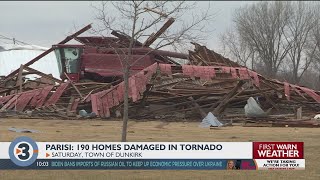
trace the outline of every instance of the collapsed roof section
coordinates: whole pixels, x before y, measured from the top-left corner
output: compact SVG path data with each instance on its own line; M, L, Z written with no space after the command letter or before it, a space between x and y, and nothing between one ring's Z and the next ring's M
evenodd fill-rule
M153 53L154 62L133 74L129 77L130 118L165 118L170 117L191 118L200 116L205 117L208 112L212 112L217 117L231 119L235 117L244 121L249 121L244 115L244 108L248 99L253 96L264 109L272 109L271 115L278 115L282 113L292 114L298 107L304 107L304 114L314 114L320 111L320 96L318 92L311 89L267 78L220 55L204 46L194 43L195 49L187 54L152 49L148 46L156 37L150 37L145 43L135 42L136 46L132 50L133 54L144 56L148 53ZM28 66L55 49L51 47L49 50L38 56L11 73L1 81L0 97L1 111L13 110L17 112L33 111L36 116L59 116L59 118L74 118L79 110L84 110L92 112L103 119L117 115L116 110L121 112L124 95L124 84L121 80L109 83L93 81L76 82L67 77L67 82L55 79ZM77 37L77 36L91 27L87 26L59 43L62 48L63 44L76 37L80 42L84 43L86 53L118 54L112 47L117 43L117 49L126 55L128 36L114 32L117 38ZM35 73L50 81L37 81L42 87L26 85L22 78L24 73ZM171 61L169 57L177 57L189 60L189 64L180 65ZM286 116L283 122L289 123L289 120L295 119L292 115ZM275 119L270 116L267 121L278 122L279 116ZM304 119L300 119L299 124L307 123ZM88 63L95 60L87 58Z

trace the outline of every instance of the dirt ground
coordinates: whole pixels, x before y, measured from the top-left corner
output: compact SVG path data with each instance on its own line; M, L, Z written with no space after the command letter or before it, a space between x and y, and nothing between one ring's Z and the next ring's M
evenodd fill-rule
M301 141L305 142L305 148L306 170L298 171L223 171L214 170L210 171L205 170L199 171L173 170L163 170L159 171L151 170L94 170L54 170L38 171L34 170L22 171L17 171L13 170L7 171L0 171L0 179L10 179L14 180L21 179L103 179L251 179L255 178L266 179L320 179L320 155L319 151L320 147L320 128L286 128L264 127L241 127L237 126L231 127L226 127L214 130L199 128L197 122L166 122L156 121L140 122L130 121L128 129L128 141L156 141L161 142L167 141L176 142L180 141L209 142L229 142L236 141L240 142L257 141ZM104 141L104 142L119 141L121 137L120 133L122 122L118 121L85 120L77 121L26 119L0 119L0 141L11 141L17 137L22 136L28 136L37 141ZM19 133L8 131L10 127L35 129L40 133Z

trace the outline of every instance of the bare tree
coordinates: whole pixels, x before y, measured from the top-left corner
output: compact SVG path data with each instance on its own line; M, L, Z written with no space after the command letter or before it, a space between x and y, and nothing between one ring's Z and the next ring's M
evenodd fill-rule
M315 20L314 22L314 26L312 30L311 37L312 35L311 42L311 43L315 44L316 48L315 47L314 57L315 61L314 59L313 63L318 71L320 70L320 5L319 3L315 5L314 6L314 10L315 14L314 16Z
M232 56L232 58L236 59L236 62L240 64L252 68L250 69L254 69L254 65L255 59L255 53L252 47L247 45L239 36L233 29L229 29L224 33L220 36L220 40L223 46L224 55L225 54L227 54Z
M242 8L238 9L234 16L234 21L238 32L242 40L251 47L259 56L265 67L266 72L265 70L264 74L270 77L275 77L279 67L288 53L291 48L291 45L284 41L283 41L286 28L289 22L290 14L289 2L275 1L277 2L261 2Z
M292 83L299 83L301 78L304 73L308 68L312 62L314 58L315 49L316 47L316 43L312 42L310 38L312 30L315 26L315 12L312 7L308 3L299 1L295 3L291 4L291 14L288 25L287 32L288 33L284 33L286 42L292 45L288 52L288 59L290 63L289 65L291 70Z
M316 2L313 2L308 5L312 7L312 9L314 14L313 15L314 18L313 25L311 32L309 33L311 37L312 38L308 39L308 43L307 43L309 48L307 56L311 59L310 61L309 69L305 71L305 72L300 79L301 79L301 83L304 84L308 83L312 88L319 89L320 87L319 83L320 81L320 30L320 3ZM310 74L312 74L312 77L310 77Z
M129 39L129 46L127 52L120 52L126 54L125 58L120 59L123 65L124 93L122 141L126 142L127 131L128 115L129 99L128 95L129 85L128 81L132 64L128 63L132 61L132 48L136 46L138 42L143 42L142 47L152 47L153 49L157 49L171 45L175 49L187 42L192 41L198 41L205 38L204 33L209 31L206 27L214 15L209 13L210 7L207 10L198 11L202 13L193 13L196 8L196 2L172 1L123 1L119 2L102 2L98 5L93 5L96 15L95 19L99 25L95 28L97 33L103 35L110 32L110 30L117 30L123 34L127 34ZM160 33L151 34L167 21L171 21L175 21L175 27Z
M252 58L251 68L254 63L255 69L262 74L275 78L276 77L293 83L306 84L313 84L310 82L301 82L307 80L305 73L315 73L320 70L320 5L318 2L261 2L238 9L234 16L235 27L225 32L221 38L223 46L225 47L225 52L232 55L241 64L245 64L249 67L248 62L250 59L249 53L254 52L254 58ZM320 80L320 72L319 77Z

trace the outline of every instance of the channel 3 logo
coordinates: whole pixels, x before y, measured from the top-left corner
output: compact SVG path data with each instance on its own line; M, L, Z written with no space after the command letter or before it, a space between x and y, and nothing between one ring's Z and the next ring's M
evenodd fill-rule
M38 147L35 141L28 137L20 137L18 138L17 138L10 144L9 149L9 156L12 162L17 165L20 166L28 166L32 164L36 161L38 154Z

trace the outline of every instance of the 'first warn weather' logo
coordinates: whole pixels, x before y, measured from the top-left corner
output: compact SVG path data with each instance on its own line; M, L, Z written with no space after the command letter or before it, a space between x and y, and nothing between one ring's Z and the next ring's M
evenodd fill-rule
M17 165L20 166L28 166L32 164L36 161L38 154L38 147L35 141L28 137L20 137L18 138L17 138L10 144L9 149L9 156L12 162Z

